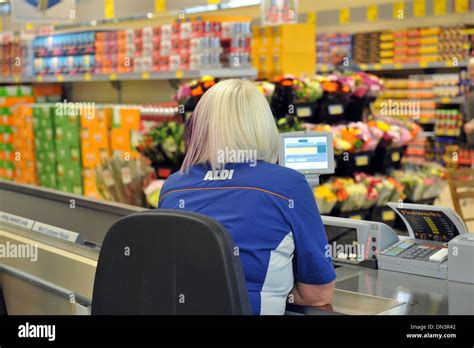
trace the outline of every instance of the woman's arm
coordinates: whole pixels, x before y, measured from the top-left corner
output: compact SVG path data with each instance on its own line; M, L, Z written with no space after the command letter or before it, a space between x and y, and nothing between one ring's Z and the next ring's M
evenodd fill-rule
M295 180L292 190L292 204L289 213L291 227L294 237L295 248L293 258L293 269L295 285L290 295L289 302L299 305L314 306L323 306L331 303L333 297L334 283L336 276L334 268L332 264L330 251L323 222L319 213L313 193L305 178L302 175Z
M290 294L290 301L296 305L321 307L332 303L334 293L335 281L329 282L331 283L320 285L316 285L300 283L296 283L293 289Z

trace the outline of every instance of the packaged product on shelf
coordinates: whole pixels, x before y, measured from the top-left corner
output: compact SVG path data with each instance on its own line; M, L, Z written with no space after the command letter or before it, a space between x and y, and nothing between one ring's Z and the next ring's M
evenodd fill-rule
M110 136L112 124L112 117L113 111L112 107L100 106L95 106L94 111L92 115L85 113L81 114L81 139L82 175L84 195L95 198L100 198L96 182L96 175L95 170L100 164L103 161L110 157L111 153L111 141Z
M32 44L34 55L34 73L42 75L55 74L69 74L90 73L94 71L95 63L95 43L96 37L94 31L82 32L62 34L57 34L46 36L39 36L34 39Z
M27 40L23 40L18 32L0 32L0 77L11 77L25 75L31 75L31 47Z
M60 105L54 107L53 115L55 130L55 147L57 171L57 188L62 191L81 195L83 192L81 152L80 135L80 117L79 108L70 108L64 109Z
M24 184L37 185L38 181L36 166L35 143L35 139L33 127L33 110L31 105L20 105L15 108L14 115L12 118L13 134L13 146L16 156L14 163L15 167L15 182Z
M51 104L34 104L32 108L33 116L33 123L35 138L35 143L36 163L38 175L38 179L41 186L56 189L58 183L57 178L55 137L54 126L54 106Z
M16 105L27 103L31 103L35 100L32 94L32 90L30 86L16 85L11 86L1 86L0 89L0 177L4 179L11 180L15 179L15 167L17 160L21 160L15 154L15 134L17 130L15 116Z

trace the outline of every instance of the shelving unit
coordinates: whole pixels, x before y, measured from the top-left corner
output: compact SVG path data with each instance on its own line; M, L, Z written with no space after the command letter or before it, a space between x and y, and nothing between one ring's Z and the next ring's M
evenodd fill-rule
M0 83L41 83L64 82L85 82L108 81L126 81L149 80L179 80L199 78L206 75L210 75L219 78L229 78L233 77L252 78L256 77L257 71L253 68L243 68L241 69L216 69L189 71L150 72L136 73L126 73L120 74L116 73L108 74L92 74L90 73L74 75L51 75L45 76L41 75L33 76L17 76L6 78L0 78Z
M436 69L451 68L455 69L460 68L467 68L467 61L463 61L456 65L452 62L443 62L427 63L405 64L359 64L360 69L364 71L370 72L379 71L393 71L408 70L431 69ZM323 73L332 70L334 66L323 64L317 64L317 72Z

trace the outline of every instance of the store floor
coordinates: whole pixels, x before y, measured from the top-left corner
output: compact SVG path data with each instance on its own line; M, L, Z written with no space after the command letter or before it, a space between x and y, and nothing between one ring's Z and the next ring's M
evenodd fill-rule
M453 206L451 194L448 186L446 186L434 204L438 206L448 207L454 210ZM474 217L474 199L467 199L462 202L463 211L467 218ZM470 221L466 223L468 231L474 233L474 221Z

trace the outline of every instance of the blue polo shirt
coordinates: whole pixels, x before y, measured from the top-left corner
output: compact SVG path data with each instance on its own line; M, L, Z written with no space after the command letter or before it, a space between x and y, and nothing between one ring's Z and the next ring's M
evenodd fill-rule
M334 280L336 276L330 257L325 254L327 240L324 228L312 191L303 175L291 169L258 160L253 166L248 163L227 164L224 170L213 172L208 165L195 165L186 174L175 173L167 179L161 191L159 203L159 208L185 210L206 215L220 222L231 235L238 249L246 280L248 292L254 314L284 314L287 296L296 282L308 284L326 284Z

